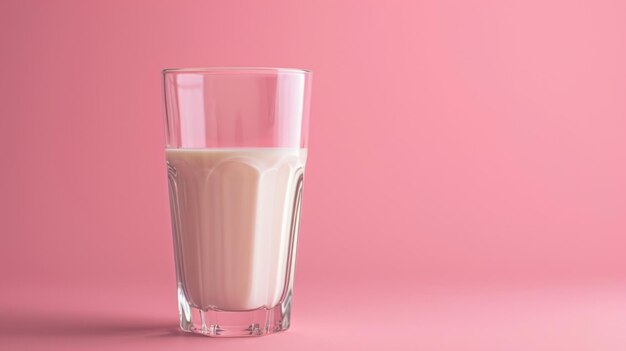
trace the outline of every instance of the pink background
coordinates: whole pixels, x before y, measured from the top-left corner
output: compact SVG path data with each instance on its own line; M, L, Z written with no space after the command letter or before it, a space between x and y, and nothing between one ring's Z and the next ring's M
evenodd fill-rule
M626 348L626 60L626 4L622 1L489 1L29 1L7 0L0 2L0 97L0 140L4 149L0 182L0 218L2 225L0 252L0 348L47 349L200 349L240 350L244 348L316 350L323 349L622 350ZM315 71L308 162L296 280L292 330L262 339L214 340L177 333L175 285L165 178L161 68L181 66L267 66L309 68Z

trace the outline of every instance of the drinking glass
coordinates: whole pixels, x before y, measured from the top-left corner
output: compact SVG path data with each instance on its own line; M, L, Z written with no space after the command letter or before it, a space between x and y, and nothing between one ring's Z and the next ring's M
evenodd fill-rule
M258 336L282 331L289 328L304 171L306 159L311 81L311 73L307 70L275 68L181 68L164 70L166 149L167 171L178 293L180 327L185 331L211 336Z

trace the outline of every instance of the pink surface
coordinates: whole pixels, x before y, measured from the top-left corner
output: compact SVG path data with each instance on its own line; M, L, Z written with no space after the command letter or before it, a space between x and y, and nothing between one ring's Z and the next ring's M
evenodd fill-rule
M0 248L0 348L17 349L172 349L236 349L258 347L278 349L394 349L621 350L626 349L626 236L626 78L625 3L616 1L192 1L14 1L0 3L1 80L0 133L4 152L0 186L0 220L3 226ZM176 333L176 304L163 146L161 68L181 66L265 66L309 68L315 71L309 145L292 329L286 333L253 340L211 340Z

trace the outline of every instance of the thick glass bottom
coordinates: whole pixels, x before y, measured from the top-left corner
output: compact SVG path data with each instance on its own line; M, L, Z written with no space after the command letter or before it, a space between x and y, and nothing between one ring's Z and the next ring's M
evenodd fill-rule
M235 337L262 336L287 330L290 325L290 314L291 296L287 296L284 302L272 308L261 308L253 310L243 311L200 310L189 305L186 300L183 294L179 294L179 306L180 326L183 331L199 334L212 337Z

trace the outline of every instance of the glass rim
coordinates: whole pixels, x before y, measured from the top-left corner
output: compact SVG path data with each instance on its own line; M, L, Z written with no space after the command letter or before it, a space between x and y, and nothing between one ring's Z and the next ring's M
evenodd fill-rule
M309 75L313 72L307 69L289 68L267 67L231 67L225 66L223 67L185 67L167 68L162 70L163 74L189 73L204 74L236 73L250 74L259 73L289 73Z

